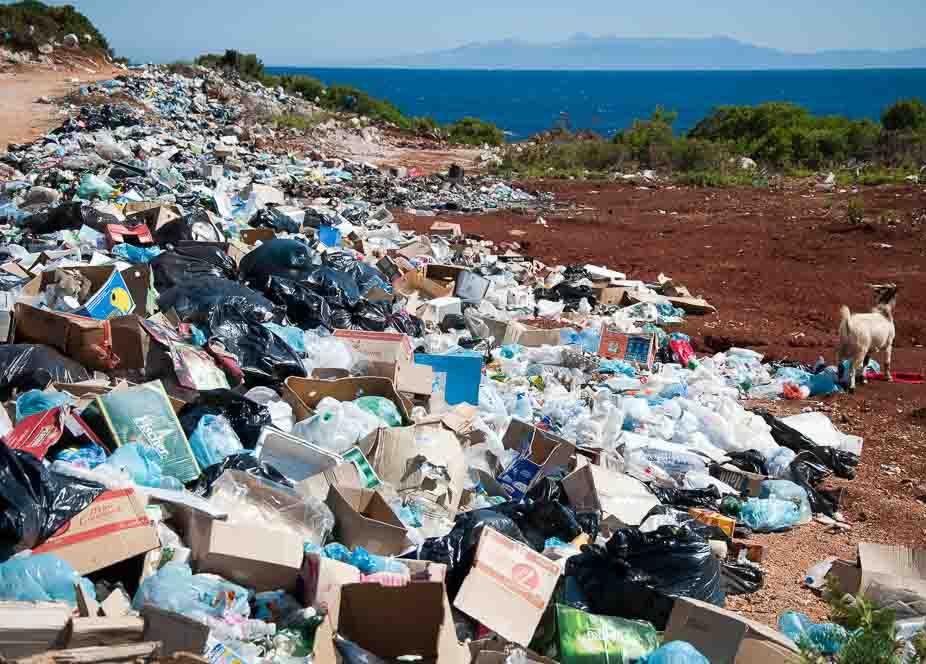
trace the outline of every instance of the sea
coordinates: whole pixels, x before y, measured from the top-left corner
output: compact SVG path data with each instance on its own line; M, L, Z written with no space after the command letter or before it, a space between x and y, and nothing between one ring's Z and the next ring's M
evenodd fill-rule
M430 116L442 124L472 116L495 122L513 142L557 126L593 130L607 137L631 125L635 118L647 118L658 105L677 113L676 132L686 132L719 105L752 105L770 101L792 101L817 114L879 119L883 109L899 99L917 96L926 99L926 69L896 69L768 71L550 71L268 67L269 73L310 75L328 84L349 84L393 103L408 116Z

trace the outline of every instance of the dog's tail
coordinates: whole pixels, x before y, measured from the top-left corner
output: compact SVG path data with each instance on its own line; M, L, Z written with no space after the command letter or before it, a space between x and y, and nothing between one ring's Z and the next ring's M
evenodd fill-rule
M847 339L849 332L849 326L851 318L851 312L848 306L842 305L840 312L840 326L839 330L841 339Z

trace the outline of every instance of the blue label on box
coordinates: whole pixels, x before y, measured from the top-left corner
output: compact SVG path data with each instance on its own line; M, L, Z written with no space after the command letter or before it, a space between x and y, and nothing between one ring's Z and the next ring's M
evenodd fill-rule
M498 480L512 500L518 501L522 499L541 470L541 466L537 464L525 457L520 457L499 476Z
M112 274L103 286L86 302L82 308L73 313L77 315L102 320L130 314L135 310L135 303L121 273L114 269Z

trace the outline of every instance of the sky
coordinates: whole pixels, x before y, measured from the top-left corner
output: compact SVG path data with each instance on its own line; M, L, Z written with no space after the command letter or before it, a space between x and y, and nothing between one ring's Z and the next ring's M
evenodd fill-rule
M349 0L345 2L305 0L45 0L51 4L72 4L91 18L107 37L117 54L136 61L171 62L231 48L258 54L266 65L305 65L348 64L376 58L452 48L466 43L511 38L542 42L562 40L575 33L632 37L692 37L727 36L753 44L800 52L834 49L906 49L926 46L922 28L926 23L926 0L661 0L655 3L624 0L458 0L454 2L427 0Z

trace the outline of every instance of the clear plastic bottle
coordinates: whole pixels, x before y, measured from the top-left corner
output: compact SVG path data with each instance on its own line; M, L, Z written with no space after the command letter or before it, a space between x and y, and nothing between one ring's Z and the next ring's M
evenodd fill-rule
M529 397L525 394L519 393L516 397L515 405L513 413L512 413L514 417L522 421L529 423L533 422L533 409L531 406Z

